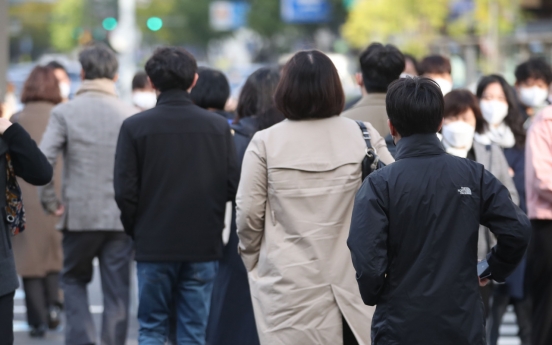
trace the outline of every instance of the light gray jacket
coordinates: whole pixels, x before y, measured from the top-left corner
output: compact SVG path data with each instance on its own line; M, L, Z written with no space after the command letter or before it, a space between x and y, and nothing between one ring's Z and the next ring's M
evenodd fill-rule
M473 148L475 156L477 162L484 165L484 167L496 177L508 190L513 201L517 205L519 205L519 195L512 178L509 172L510 168L501 147L495 144L485 145L474 140ZM493 234L485 227L481 226L479 231L478 252L478 259L480 260L484 259L491 248L496 244L496 240Z
M59 153L63 154L64 163L61 201L55 192L53 182L39 190L41 202L46 212L54 212L61 203L65 208L65 212L57 228L72 231L124 230L120 221L120 213L114 199L113 177L115 150L120 128L124 119L137 112L135 108L118 99L114 82L106 79L96 79L94 80L84 80L75 98L67 103L56 106L52 111L48 125L41 142L40 147L50 163L54 166Z

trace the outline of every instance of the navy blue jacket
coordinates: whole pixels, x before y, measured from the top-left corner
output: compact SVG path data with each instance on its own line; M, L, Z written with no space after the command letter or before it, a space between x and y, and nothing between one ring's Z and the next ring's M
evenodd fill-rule
M447 154L435 134L424 134L402 138L397 145L396 162L371 174L364 182L356 197L348 245L351 251L361 295L367 305L377 305L372 324L372 344L377 345L417 344L485 345L483 305L479 291L477 272L477 247L479 224L486 226L497 236L498 242L488 258L494 280L503 281L515 268L523 256L529 240L530 226L528 218L510 199L508 190L490 173L481 164Z

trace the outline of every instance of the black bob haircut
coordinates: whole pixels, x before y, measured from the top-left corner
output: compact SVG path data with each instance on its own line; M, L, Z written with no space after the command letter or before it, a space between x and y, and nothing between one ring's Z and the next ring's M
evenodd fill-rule
M99 43L87 47L82 50L79 55L79 61L81 65L84 76L84 79L90 80L103 78L110 79L114 79L118 72L118 68L119 66L116 54L104 44Z
M452 70L450 59L446 57L439 55L431 55L426 57L419 63L418 67L418 71L420 75L429 74L451 74Z
M421 77L407 77L395 81L389 86L386 98L386 107L388 116L391 123L402 137L406 137L416 134L436 133L438 131L443 119L444 113L444 102L443 95L439 86L432 79Z
M371 43L360 55L359 59L363 80L364 86L367 92L386 92L390 83L398 79L405 68L405 58L399 49L392 45L384 45L380 43Z
M276 106L288 119L295 120L326 118L339 115L343 110L345 98L341 82L337 70L329 57L317 50L297 52L284 66L281 79L276 89L274 98Z
M551 67L544 59L540 58L532 58L527 61L521 64L516 67L515 72L516 82L523 82L530 78L544 80L549 86L552 82L552 71Z
M204 67L200 67L198 71L199 78L196 84L190 94L192 101L198 106L205 109L211 109L224 110L227 101L230 95L230 85L225 75L220 71Z
M145 68L146 72L150 79L153 87L161 92L173 89L188 90L193 84L197 70L197 63L193 55L183 48L177 47L163 47L157 49L152 56L147 62Z

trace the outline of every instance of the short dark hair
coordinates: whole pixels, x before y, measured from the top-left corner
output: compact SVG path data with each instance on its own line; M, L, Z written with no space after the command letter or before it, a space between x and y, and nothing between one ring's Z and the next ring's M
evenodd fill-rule
M422 60L418 66L420 75L431 74L451 74L452 70L450 60L446 57L439 55L431 55L426 57Z
M398 48L390 44L386 45L379 43L372 43L361 53L359 58L362 74L364 86L367 92L386 92L390 83L398 79L405 68L405 58Z
M82 50L79 55L79 59L84 75L84 79L90 80L103 78L114 79L118 72L118 68L119 66L116 54L104 44L99 43L87 47Z
M419 63L415 56L412 55L407 53L403 53L405 60L405 64L406 66L406 61L409 60L411 61L416 71L416 75L420 75L419 68Z
M198 106L205 109L213 108L211 109L223 110L230 95L230 86L228 80L222 71L217 70L204 67L200 67L198 71L199 78L196 84L190 94L192 101Z
M193 55L183 48L179 47L161 47L156 50L151 58L147 62L145 68L146 72L155 88L162 92L172 89L188 90L192 86L197 70L197 62Z
M440 88L437 83L428 78L420 77L409 77L396 80L389 86L386 98L386 107L388 116L391 123L403 138L415 134L436 133L443 119L444 105L443 95Z
M509 127L513 133L516 140L516 145L519 147L525 147L526 133L524 126L525 120L519 110L519 103L514 90L502 76L498 75L488 75L481 79L477 87L476 96L481 99L485 90L490 84L497 83L501 86L506 98L508 106L508 113L504 119L504 123Z
M61 69L62 70L67 74L68 74L67 70L62 64L57 61L53 60L54 61L50 61L47 65L46 63L46 67L48 67L55 70L57 69Z
M132 83L132 90L141 89L143 89L151 87L151 84L149 83L147 74L143 71L138 71L133 78Z
M21 102L25 104L32 102L48 102L54 104L61 103L62 99L57 78L56 78L52 68L41 66L36 66L29 75L23 87L21 98Z
M540 58L532 58L517 66L515 70L515 76L517 82L521 82L525 81L530 78L544 80L549 86L552 82L552 70L550 66L544 59Z
M486 130L488 125L482 115L482 114L477 97L471 92L465 89L456 89L458 90L453 90L444 96L444 118L453 117L461 114L465 112L469 109L474 113L476 121L475 131L480 134L483 134Z
M276 107L289 119L298 120L320 118L326 118L338 115L342 112L345 102L345 98L342 86L337 70L329 57L317 50L297 52L284 66L281 79L276 89L275 96Z
M240 93L236 110L237 116L233 123L237 123L243 118L251 116L256 116L258 120L258 131L267 128L285 119L285 117L276 107L274 99L275 90L280 80L280 74L279 69L270 67L262 67L257 70L248 77Z

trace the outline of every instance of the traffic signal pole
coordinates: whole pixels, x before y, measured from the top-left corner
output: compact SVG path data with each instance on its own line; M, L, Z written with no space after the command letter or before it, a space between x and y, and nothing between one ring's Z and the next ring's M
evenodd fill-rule
M9 16L8 12L9 8L9 0L0 0L0 103L3 102L7 86L7 74L9 58Z
M137 47L136 10L136 0L118 0L119 18L119 23L120 35L126 39L126 45L120 53L119 60L120 64L119 75L119 89L121 93L120 97L130 102L131 96L131 85L135 70L135 56Z

